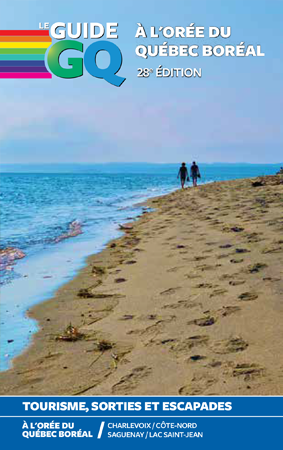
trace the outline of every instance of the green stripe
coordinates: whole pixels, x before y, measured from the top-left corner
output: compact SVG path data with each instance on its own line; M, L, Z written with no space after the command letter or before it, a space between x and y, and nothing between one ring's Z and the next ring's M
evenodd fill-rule
M38 55L31 55L33 54L25 55L6 55L0 54L0 61L3 60L9 61L22 60L43 60L45 59L45 55L42 54Z
M47 49L45 48L22 48L18 49L14 48L0 48L0 54L11 55L31 55L29 54L43 55L45 54Z

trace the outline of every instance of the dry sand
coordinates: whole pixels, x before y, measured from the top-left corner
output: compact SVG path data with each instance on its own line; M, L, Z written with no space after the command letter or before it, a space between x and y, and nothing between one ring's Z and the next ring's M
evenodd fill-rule
M87 265L76 278L61 288L53 299L35 306L30 314L38 320L41 328L29 349L14 361L14 368L0 375L0 393L10 395L46 394L69 395L145 394L154 395L224 395L283 394L283 219L282 215L283 181L282 175L263 178L263 186L252 187L252 180L240 180L210 184L175 192L148 202L156 211L145 214L126 232L124 237L113 242L102 252L89 258ZM77 340L73 342L58 339L70 323L77 328Z

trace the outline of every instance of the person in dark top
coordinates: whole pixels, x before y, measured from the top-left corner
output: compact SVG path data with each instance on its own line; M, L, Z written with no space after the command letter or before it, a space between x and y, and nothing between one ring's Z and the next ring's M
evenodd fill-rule
M177 178L180 178L181 182L181 186L183 190L186 180L189 181L188 172L187 168L185 163L183 162L179 170Z
M201 177L200 173L199 168L195 161L192 162L190 173L191 171L191 175L193 182L193 186L196 187L197 185L197 179Z

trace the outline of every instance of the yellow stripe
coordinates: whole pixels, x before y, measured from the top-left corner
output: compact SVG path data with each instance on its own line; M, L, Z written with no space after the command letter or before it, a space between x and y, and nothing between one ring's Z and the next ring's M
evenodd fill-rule
M51 44L51 42L0 42L0 48L48 48Z

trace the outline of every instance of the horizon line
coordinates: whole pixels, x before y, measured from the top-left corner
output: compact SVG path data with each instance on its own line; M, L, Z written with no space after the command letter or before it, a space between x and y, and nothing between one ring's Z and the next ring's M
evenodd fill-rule
M9 166L46 166L79 165L77 166L86 165L100 165L123 164L139 164L158 165L181 164L180 162L158 162L138 161L134 162L128 161L119 162L121 161L113 161L109 162L53 162L31 163L33 162L27 163L0 163L0 167ZM273 162L269 163L261 162L245 162L241 161L237 162L228 162L224 161L224 162L219 161L209 162L204 162L198 161L198 164L208 164L206 165L221 164L234 165L238 164L249 165L278 165L283 164L283 162Z

